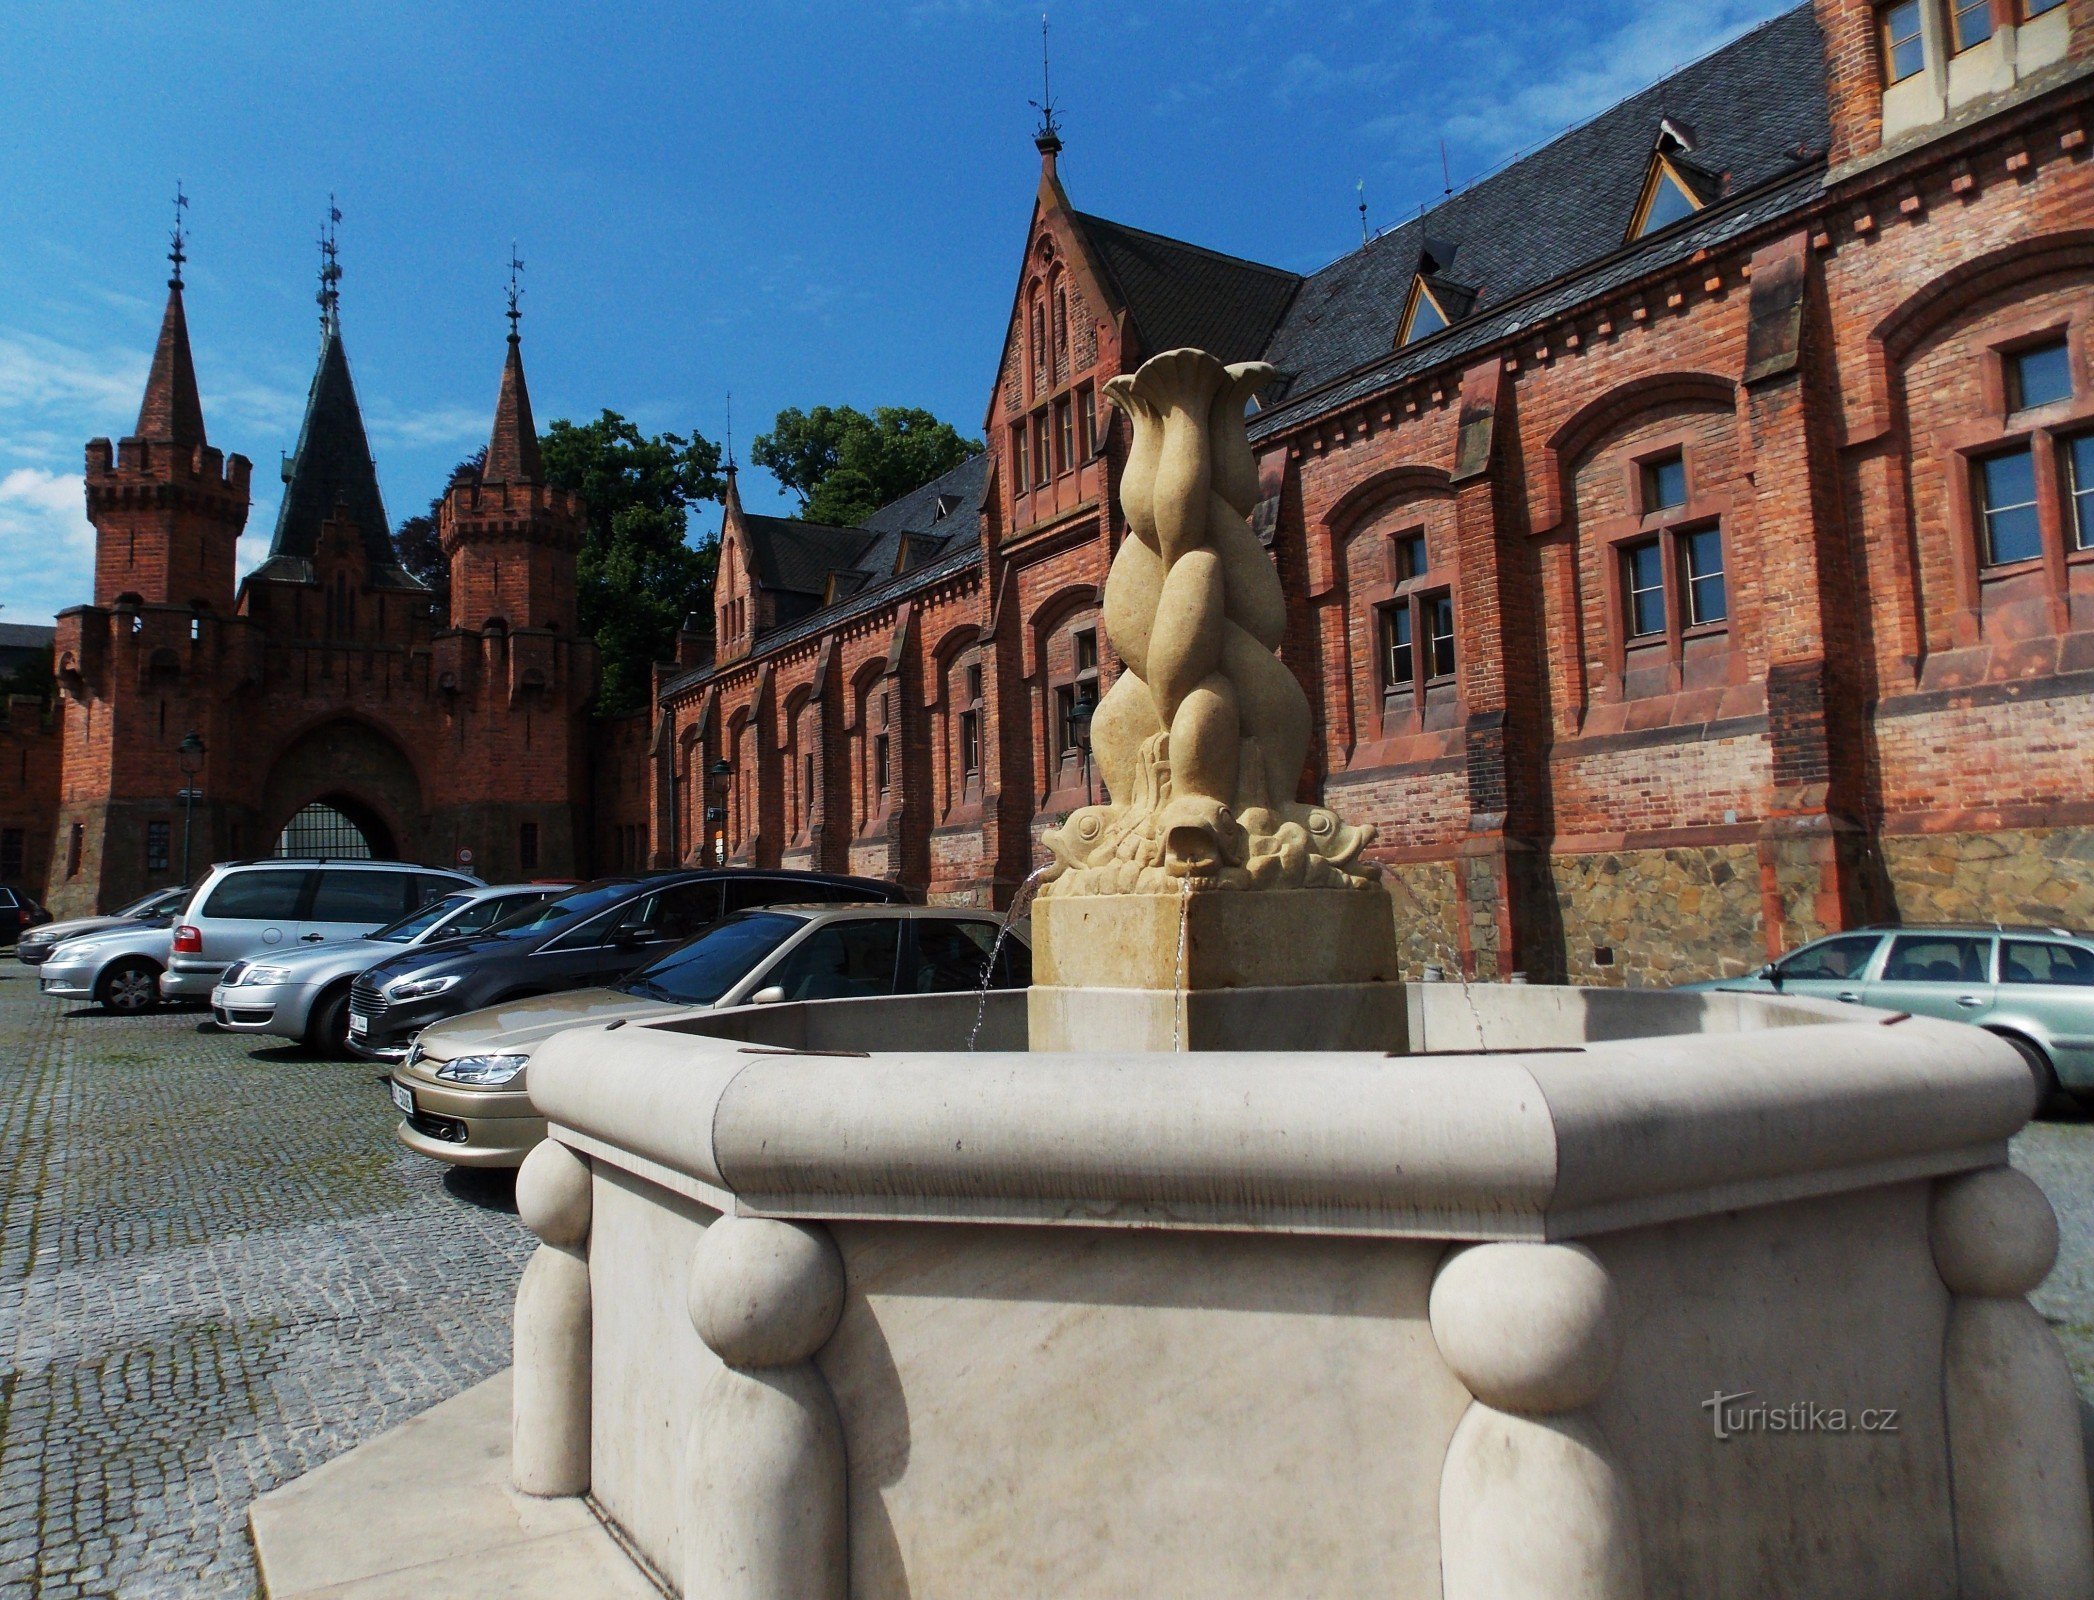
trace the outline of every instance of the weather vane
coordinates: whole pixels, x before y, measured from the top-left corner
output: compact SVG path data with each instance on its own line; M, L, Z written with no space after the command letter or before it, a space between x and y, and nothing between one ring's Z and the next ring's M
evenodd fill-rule
M337 324L339 284L343 272L339 266L336 229L343 216L331 191L326 223L321 231L319 243L322 262L320 272L320 288L316 297L320 308L323 328L331 331Z
M727 465L731 471L735 466L732 424L732 394L730 389L726 394L726 443Z
M1047 14L1043 12L1041 25L1042 37L1043 96L1040 100L1028 102L1040 113L1040 125L1036 138L1043 143L1050 142L1059 143L1059 120L1052 96L1049 45L1049 22Z
M509 265L509 281L507 291L507 306L506 315L511 324L511 340L520 338L519 330L520 316L519 302L521 293L520 276L525 264L518 254L516 243L512 240L512 253Z
M174 222L171 234L171 245L169 256L173 269L169 287L179 288L183 283L182 271L186 256L185 246L186 238L183 215L189 204L181 182L178 178L174 207Z

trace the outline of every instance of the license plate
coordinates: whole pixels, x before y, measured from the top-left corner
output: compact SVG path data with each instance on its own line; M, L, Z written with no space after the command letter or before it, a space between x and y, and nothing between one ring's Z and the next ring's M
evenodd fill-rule
M351 1037L362 1037L368 1033L368 1018L352 1011L349 1018L348 1031Z
M410 1091L395 1081L388 1081L391 1097L396 1105L404 1114L412 1116L414 1112L414 1102Z

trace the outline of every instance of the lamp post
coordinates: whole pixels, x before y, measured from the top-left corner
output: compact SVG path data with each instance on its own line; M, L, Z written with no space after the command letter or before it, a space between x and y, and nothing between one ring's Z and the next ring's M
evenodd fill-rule
M205 742L192 730L183 736L177 747L178 758L185 781L180 796L184 803L184 826L181 881L186 885L190 881L194 802L199 794L194 781L201 770L206 752Z
M730 788L734 769L732 763L723 756L713 762L708 770L713 794L717 797L706 809L709 837L715 824L718 832L714 847L715 865L725 864L725 824L729 813L723 799Z
M1081 752L1085 779L1086 805L1093 803L1092 760L1090 729L1096 707L1085 692L1080 690L1067 714L1072 738Z

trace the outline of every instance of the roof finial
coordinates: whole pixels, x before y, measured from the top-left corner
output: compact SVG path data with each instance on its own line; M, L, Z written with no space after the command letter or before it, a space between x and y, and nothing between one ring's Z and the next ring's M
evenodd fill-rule
M732 421L732 394L730 389L726 394L726 469L730 474L736 470L736 463L733 440Z
M1059 133L1060 123L1051 90L1051 68L1049 46L1049 19L1044 11L1041 20L1042 46L1043 94L1040 100L1028 102L1040 113L1040 122L1035 137L1035 143L1044 156L1051 156L1063 148Z
M1358 196L1358 205L1363 247L1370 242L1368 218L1368 209L1364 194L1364 178L1356 180L1356 189Z
M338 327L339 282L343 273L339 265L336 229L342 217L334 193L330 192L327 219L321 231L319 242L321 258L320 286L316 299L321 308L321 321L324 332L333 333Z
M1446 142L1443 137L1439 142L1443 171L1443 199L1450 199L1453 192L1451 181L1451 173L1449 165Z
M514 343L520 340L520 316L519 301L521 292L519 276L525 264L517 253L516 243L512 240L512 255L509 264L509 280L506 294L507 302L506 315L511 324L510 342Z
M174 221L171 233L171 244L168 258L172 264L172 274L168 284L171 289L179 289L183 283L182 268L186 260L184 214L189 204L181 182L178 178L174 207Z

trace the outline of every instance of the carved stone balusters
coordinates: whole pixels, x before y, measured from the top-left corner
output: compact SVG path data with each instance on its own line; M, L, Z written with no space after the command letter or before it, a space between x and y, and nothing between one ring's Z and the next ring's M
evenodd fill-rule
M2055 1216L2037 1184L2018 1171L2000 1167L1941 1180L1935 1187L1931 1220L1932 1251L1942 1280L1953 1294L1945 1337L1944 1383L1961 1600L2019 1600L2026 1596L2094 1596L2094 1545L2075 1385L2056 1337L2024 1297L2044 1280L2056 1259L2059 1236Z
M845 1283L842 1259L824 1228L724 1215L710 1226L692 1255L688 1303L692 1324L724 1365L704 1378L686 1450L685 1594L697 1600L841 1600L848 1594L845 1456L840 1418L826 1380L811 1360L832 1335L841 1315Z
M1615 1370L1619 1337L1613 1293L1606 1271L1588 1248L1566 1244L1494 1243L1463 1249L1443 1262L1430 1294L1430 1323L1442 1356L1475 1397L1449 1443L1441 1479L1440 1522L1444 1600L1640 1600L1644 1590L1637 1516L1631 1493L1598 1426L1581 1412L1604 1392Z
M549 1139L531 1150L518 1174L516 1196L521 1219L543 1241L525 1268L515 1302L512 1425L512 1469L518 1489L539 1496L581 1495L591 1487L591 1295L586 1247L591 1224L591 1179L588 1161L566 1146Z

